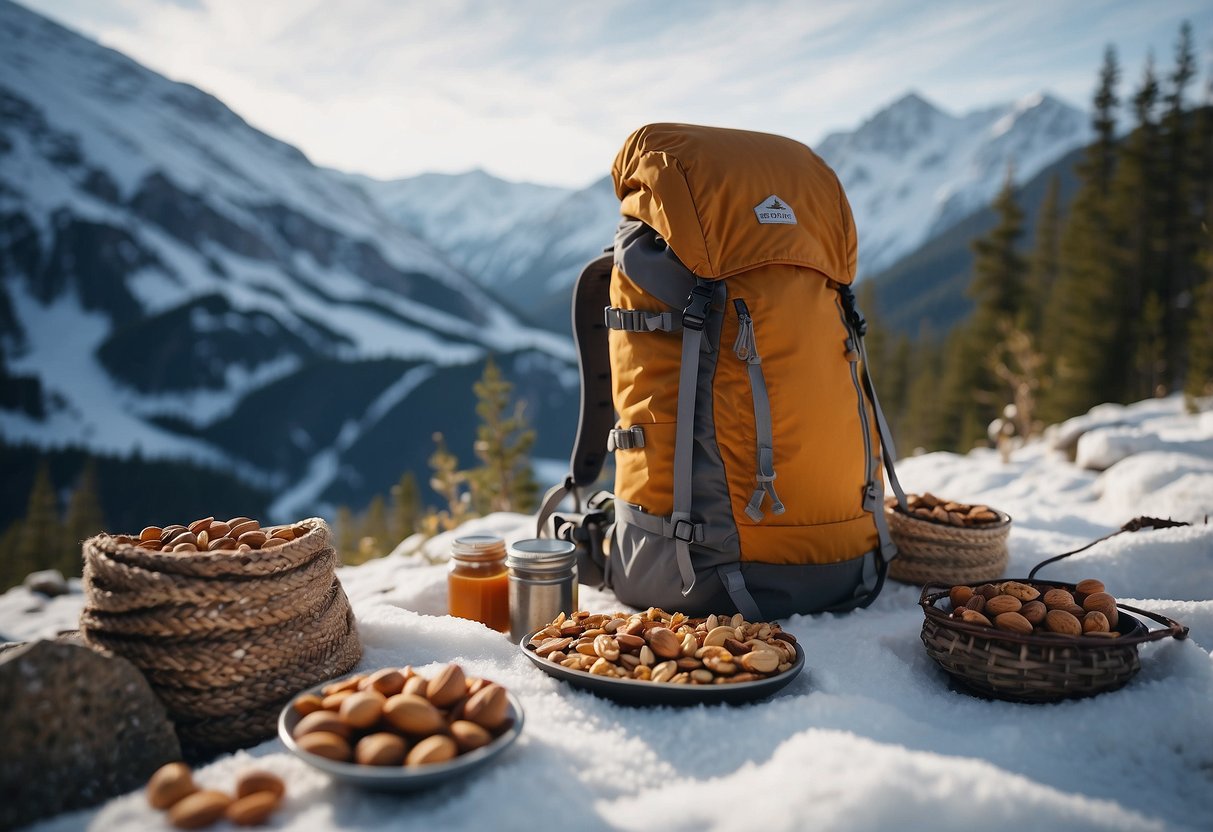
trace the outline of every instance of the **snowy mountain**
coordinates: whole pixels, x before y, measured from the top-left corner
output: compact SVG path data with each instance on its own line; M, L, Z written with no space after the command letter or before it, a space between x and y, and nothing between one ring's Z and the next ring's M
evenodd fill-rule
M452 448L462 449L475 421L469 388L487 354L495 354L530 400L532 418L571 411L568 342L527 327L433 247L409 233L348 177L313 166L300 151L254 129L209 94L171 80L5 0L0 3L0 384L0 439L52 448L81 444L92 452L180 459L222 468L278 492L291 483L289 511L303 512L333 500L365 501L411 466L422 472L433 430L449 431ZM563 452L560 431L551 441Z
M1015 103L988 108L953 117L912 93L879 111L854 132L830 134L815 150L837 170L850 198L859 231L861 276L877 273L992 200L1009 169L1021 183L1090 137L1086 114L1050 96L1037 94ZM612 240L620 209L608 176L577 192L502 181L478 171L457 176L426 175L392 182L362 181L370 194L397 220L439 249L493 293L543 327L567 332L570 288L582 266Z
M1067 152L1088 142L1091 134L1086 114L1046 94L1035 94L1012 104L994 106L954 117L912 92L877 113L853 132L830 134L815 149L839 174L853 208L859 233L861 275L872 274L890 265L938 233L990 202L1010 171L1020 184Z

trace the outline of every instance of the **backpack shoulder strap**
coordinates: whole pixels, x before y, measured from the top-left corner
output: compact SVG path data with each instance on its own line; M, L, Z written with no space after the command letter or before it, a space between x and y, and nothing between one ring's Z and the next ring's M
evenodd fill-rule
M537 517L537 536L542 536L549 517L564 498L571 492L577 500L578 489L590 487L599 478L605 459L607 438L615 422L611 385L611 374L607 328L604 322L603 310L609 305L609 288L614 258L613 253L606 253L588 263L583 269L574 286L572 309L573 334L578 355L581 383L579 419L570 462L570 473L566 479L549 490L542 500Z

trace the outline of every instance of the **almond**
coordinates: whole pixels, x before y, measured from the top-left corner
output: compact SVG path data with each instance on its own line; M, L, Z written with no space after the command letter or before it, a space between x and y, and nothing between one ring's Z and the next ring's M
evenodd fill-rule
M355 728L365 729L370 728L378 722L386 702L384 695L374 690L363 690L351 693L340 703L339 714L344 721Z
M758 650L756 649L739 657L737 662L744 670L754 673L770 673L776 670L780 662L780 656L772 651Z
M344 738L348 738L351 732L350 726L336 713L328 710L319 710L304 716L296 725L292 732L292 736L297 740L311 733L320 732L336 734Z
M157 541L161 540L162 528L155 526L147 526L141 532L139 538L140 542L153 541Z
M345 700L357 691L352 690L342 690L325 697L322 702L323 706L326 710L334 711L339 710L341 705Z
M148 803L155 809L163 810L167 809L185 797L198 791L198 787L193 783L191 769L183 762L175 762L164 765L153 774L146 787Z
M456 755L457 747L454 741L449 737L442 735L434 735L420 741L408 754L405 761L405 765L414 766L434 764L448 761Z
M723 646L728 639L737 639L737 634L734 628L726 626L718 626L708 631L702 643L706 646Z
M386 697L394 696L402 691L406 680L404 674L399 670L392 668L385 668L371 674L359 684L359 689L372 689Z
M484 728L474 722L466 720L457 720L449 726L450 733L461 752L467 752L486 745L492 741L492 735Z
M257 521L245 518L234 518L228 521L229 530L228 535L238 539L244 534L259 529L260 525Z
M1042 601L1037 600L1026 603L1018 612L1034 626L1043 622L1047 613L1047 607Z
M443 716L429 700L415 694L401 693L386 700L382 713L385 720L400 731L417 736L426 736L442 730L445 724Z
M193 522L187 527L189 531L195 534L208 528L214 521L215 517L208 517Z
M280 799L285 793L285 784L278 776L266 771L253 769L240 774L236 782L236 797L241 798L259 792L270 792Z
M465 695L466 691L465 677L461 668L455 664L448 664L434 677L430 679L426 687L426 698L438 708L444 708L453 704Z
M300 749L312 754L336 761L347 762L351 759L351 750L349 744L345 738L339 734L322 731L318 731L299 737L296 741Z
M1111 628L1116 626L1119 618L1115 598L1106 592L1096 592L1086 596L1082 606L1086 612L1097 611L1104 613Z
M299 697L293 702L293 706L296 712L303 716L318 711L323 710L323 698L314 694L304 694Z
M949 592L949 597L951 604L953 610L958 609L965 606L968 600L973 596L974 592L972 588L966 585L953 586Z
M260 547L266 542L267 537L263 531L257 530L251 530L241 534L236 538L238 543L246 544L256 548Z
M1022 606L1022 602L1015 596L1008 594L1002 594L990 599L986 602L984 611L987 617L993 616L994 617L1006 613L1018 612Z
M509 705L508 699L505 689L495 684L490 684L473 695L468 701L464 709L463 718L491 731L500 727L507 717Z
M1022 634L1028 634L1032 633L1033 629L1031 622L1017 612L1004 612L995 616L994 621L994 626L999 629L1005 630Z
M213 790L196 792L180 800L169 809L168 819L171 824L181 829L196 829L211 825L222 817L232 800L227 794Z
M1065 610L1056 609L1048 611L1045 621L1045 626L1049 631L1060 634L1076 636L1082 634L1082 626L1077 618Z
M970 597L966 604L964 609L972 610L979 613L983 612L987 603L986 596L976 593Z
M207 529L209 537L213 540L219 539L228 536L230 528L225 522L213 522Z
M208 551L216 551L220 550L227 551L234 550L238 547L238 543L235 539L228 537L224 537L220 539L211 541L208 545Z
M1044 595L1042 599L1045 606L1049 609L1066 609L1075 604L1074 596L1067 590L1060 588L1054 588L1047 591Z
M682 648L682 640L669 629L662 627L655 627L646 633L651 648L658 657L666 659L674 658L680 655Z
M1086 613L1082 621L1083 632L1088 634L1092 632L1106 632L1110 631L1110 627L1108 619L1101 611L1095 610Z
M984 614L967 608L961 611L961 619L966 623L974 624L989 627L993 626L990 621Z
M280 797L271 792L263 791L250 794L233 801L225 810L224 817L231 823L242 826L258 826L264 824L277 808L280 802Z
M272 538L267 540L260 546L263 550L275 548L286 545L289 541L279 538Z
M1077 583L1075 590L1076 592L1084 596L1088 596L1093 594L1106 592L1106 587L1101 581L1094 579L1085 579Z
M381 732L368 735L360 740L354 750L354 760L361 765L384 766L399 766L404 762L407 751L407 746L403 738L391 733Z
M1002 592L1015 597L1022 602L1032 601L1038 599L1041 594L1037 589L1029 585L1015 581L1006 581L1002 587Z

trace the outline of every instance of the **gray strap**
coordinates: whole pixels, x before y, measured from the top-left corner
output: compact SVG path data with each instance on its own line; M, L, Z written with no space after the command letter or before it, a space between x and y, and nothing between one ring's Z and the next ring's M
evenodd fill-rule
M627 428L616 428L611 430L608 437L608 451L625 450L645 447L645 437L643 427L638 425Z
M757 445L757 462L756 481L758 485L745 509L746 515L755 522L761 522L764 516L761 507L764 497L769 496L772 504L772 511L777 515L784 513L786 508L777 495L773 483L776 476L774 465L772 421L768 391L761 365L761 357L757 349L752 318L743 299L734 299L734 305L739 317L739 332L733 348L739 359L746 361L754 408Z
M714 293L709 281L697 280L687 299L683 315L683 335L677 406L674 460L673 507L670 519L673 524L677 563L682 581L682 593L684 597L690 594L695 585L695 573L690 557L689 544L693 538L694 525L691 521L692 489L692 471L695 419L701 344Z
M536 537L542 538L548 536L546 528L549 519L566 496L573 493L576 506L575 511L580 511L580 504L579 493L573 477L569 475L564 482L551 487L544 496L537 514Z
M675 531L676 525L672 518L662 517L637 510L622 501L615 500L615 508L617 519L629 525L635 526L649 533L672 539L675 538ZM684 526L679 528L679 533L690 536L689 542L702 542L706 533L703 524L691 524L689 530Z
M604 307L604 323L608 329L632 332L652 332L656 331L673 332L681 329L680 315L673 312L659 312L611 307Z
M890 485L902 510L908 513L905 494L896 474L895 468L896 452L892 435L879 402L869 371L869 362L863 337L859 336L858 343L864 375L864 386L876 417L879 435L881 442L884 465L888 475ZM883 510L883 495L880 502ZM883 478L877 477L878 482Z
M738 611L747 621L756 622L765 620L755 600L746 585L739 563L734 562L716 567L721 581Z

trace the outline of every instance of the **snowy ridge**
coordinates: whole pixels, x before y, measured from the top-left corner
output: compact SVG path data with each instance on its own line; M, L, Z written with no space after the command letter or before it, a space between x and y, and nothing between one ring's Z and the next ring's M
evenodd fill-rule
M279 774L288 784L287 798L273 822L287 830L406 829L614 830L934 830L1022 832L1026 824L1041 830L1204 830L1213 809L1208 773L1213 765L1213 653L1213 524L1122 534L1044 570L1041 577L1067 581L1096 576L1123 602L1178 619L1192 630L1187 641L1167 639L1140 647L1141 672L1121 690L1051 705L1025 705L979 699L956 692L922 648L919 588L889 583L871 607L844 615L794 616L782 623L806 651L806 670L785 689L764 702L735 707L648 708L619 706L561 683L537 671L509 640L477 623L446 617L446 556L454 536L489 533L515 540L533 534L531 518L497 513L427 541L410 537L390 556L338 571L356 614L365 653L358 671L409 664L426 673L451 660L516 692L526 711L526 726L515 748L481 773L408 800L406 812L398 799L343 789L290 755L278 739L219 759L195 772L203 787L229 788L236 774L254 764ZM1013 514L1008 575L1022 577L1038 561L1112 532L1139 509L1108 494L1112 481L1141 489L1168 476L1144 454L1129 455L1101 474L1078 468L1046 440L1016 450L1008 466L992 451L929 455L903 460L899 469L906 488L997 506ZM0 597L0 633L27 640L75 626L82 601L77 582L71 594L48 600L17 587ZM1147 434L1158 430L1201 457L1200 443L1213 437L1211 414L1184 415L1179 397L1118 408L1117 419ZM64 832L85 826L130 832L161 822L139 790L96 809L61 816L33 827L40 832ZM1213 512L1213 473L1207 473L1188 501L1154 506L1161 513L1192 520ZM582 585L580 607L596 612L620 608L614 596ZM1102 431L1097 413L1085 430L1094 437ZM577 795L544 813L556 794Z
M289 416L302 422L276 436L266 432L257 403L271 403L314 378L317 365L347 364L352 372L339 377L354 424L405 434L411 388L396 398L382 396L403 374L469 368L493 353L508 361L533 350L568 368L572 344L548 331L529 328L443 254L387 214L353 177L313 166L300 151L252 128L216 99L193 87L170 81L11 2L0 2L0 371L38 381L40 402L23 410L0 409L0 439L56 448L79 446L101 453L180 459L238 472L267 488L303 474L308 462L286 453L266 455L258 465L238 463L241 435L255 430L286 448L288 434L303 432L321 448L358 453L356 437L341 445L318 424L329 421L322 411ZM423 449L382 456L381 469L350 478L369 490L396 480L409 452L424 458ZM357 410L384 400L390 413L360 420ZM474 418L469 410L446 417L458 427ZM481 205L480 222L496 212L492 205ZM417 434L419 447L428 443L430 427Z
M1085 113L1043 92L1010 104L986 108L955 117L912 92L876 114L853 132L831 134L814 149L835 169L848 194L859 232L860 272L869 275L888 266L958 220L990 202L1009 173L1021 183L1070 150L1087 142L1092 134Z

